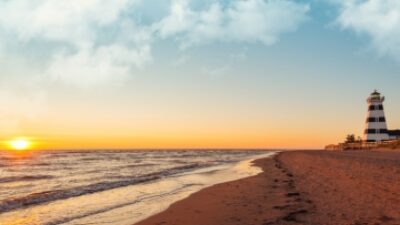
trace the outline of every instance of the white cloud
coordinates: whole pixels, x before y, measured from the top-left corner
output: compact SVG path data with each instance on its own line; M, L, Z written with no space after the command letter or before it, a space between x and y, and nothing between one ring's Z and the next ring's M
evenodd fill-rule
M134 21L130 21L121 17L124 11L131 8L138 0L71 0L67 1L49 0L32 1L28 0L0 1L0 26L8 35L13 34L17 37L17 42L28 46L30 42L41 41L53 47L49 58L45 59L47 66L43 72L50 76L51 80L82 86L105 84L116 79L128 76L132 67L141 67L151 59L150 46L151 39L149 30L136 25ZM107 41L101 43L109 27L113 27L112 36Z
M140 68L141 67L151 60L150 50L150 46L142 46L136 49L128 48L124 46L116 44L114 45L95 48L82 48L74 54L60 54L55 56L47 71L49 75L53 80L60 81L78 86L87 87L91 85L101 84L121 80L130 74L130 70L134 67Z
M34 1L28 0L15 0L11 1L0 1L0 23L5 29L14 31L21 40L26 41L37 38L42 38L54 41L62 41L78 45L87 43L93 41L94 37L94 30L99 26L103 26L111 24L117 20L121 12L128 4L129 0L87 0L83 1L79 0L60 1L56 0L38 0Z
M58 88L48 88L61 83L85 88L95 85L107 85L120 82L148 64L152 61L155 42L170 39L177 41L180 47L187 47L215 42L252 43L256 42L270 45L278 41L282 34L296 30L307 19L308 5L298 3L294 0L211 0L193 5L191 0L168 0L158 5L166 10L157 10L166 14L154 13L154 18L141 18L138 4L149 10L154 8L154 1L138 0L0 0L0 127L9 132L20 127L24 122L33 120L45 112L48 104L49 90ZM233 71L233 64L230 60L242 60L246 58L246 53L227 56L228 63L218 67L203 66L203 73L213 77L220 77ZM176 62L176 66L186 63L191 56L182 55ZM147 21L142 24L142 19Z
M388 55L400 61L400 2L391 0L366 0L362 1L358 0L351 0L347 1L338 1L335 3L340 4L341 8L340 14L337 21L344 29L349 29L361 34L366 35L370 37L372 46L377 50L380 55Z
M43 72L53 81L83 86L107 84L111 81L122 79L132 74L135 68L141 68L152 60L152 47L155 42L171 38L179 42L181 48L189 47L194 45L218 42L251 43L258 42L268 45L275 43L282 34L293 31L307 19L308 5L297 3L293 0L234 0L230 1L216 0L208 1L194 7L191 0L169 0L167 6L170 10L165 10L165 15L160 15L143 23L138 9L140 5L152 4L147 1L137 0L70 0L66 1L54 0L13 0L11 1L0 1L0 40L7 38L16 46L20 47L22 53L25 46L32 57L32 49L28 46L37 45L35 49L42 58ZM12 47L0 46L2 52L13 51ZM41 51L47 51L44 55Z
M215 41L228 42L242 42L247 43L260 42L267 45L274 44L282 34L296 30L296 28L307 20L307 13L310 6L287 0L242 0L230 1L228 5L224 6L219 2L215 2L205 9L196 11L190 8L189 1L178 0L173 2L170 10L170 14L161 21L158 25L161 37L177 37L178 40L183 40L181 47L187 47L196 44L201 44Z
M170 15L164 18L160 23L155 29L159 32L162 37L168 37L184 31L190 28L195 21L195 13L190 10L189 6L189 2L184 0L177 0L172 3L170 7Z

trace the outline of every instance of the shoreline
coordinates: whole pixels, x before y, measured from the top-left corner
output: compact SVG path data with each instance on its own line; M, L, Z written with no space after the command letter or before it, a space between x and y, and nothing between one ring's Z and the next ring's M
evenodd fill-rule
M396 181L400 180L400 152L383 152L365 151L343 152L315 151L295 151L291 152L282 152L272 157L255 160L253 164L264 169L262 173L254 176L215 185L201 190L180 201L174 203L167 210L134 224L138 225L172 224L177 225L244 225L303 224L400 224L400 213L397 206L400 201L400 185Z
M12 210L4 210L0 215L0 224L51 224L55 223L82 224L101 224L128 225L139 221L163 211L175 202L181 200L202 189L217 184L255 175L262 172L260 168L251 166L251 160L273 154L273 152L247 153L236 152L239 155L220 153L214 153L204 152L199 154L193 152L198 158L188 162L183 166L168 167L171 169L161 169L155 179L145 180L132 184L133 179L121 179L117 182L105 180L101 183L93 182L94 186L79 186L54 192L45 192L18 199L14 198L10 205L3 201L1 207L19 207ZM127 170L131 171L131 162L129 161L114 165L118 168L129 166ZM180 155L170 157L170 159L185 159L187 152ZM82 190L86 193L72 192L75 190ZM147 163L147 155L141 160ZM70 197L64 195L70 193L75 195ZM135 153L135 159L140 158ZM167 166L170 160L165 160ZM96 188L102 188L97 192ZM85 189L80 187L90 187Z

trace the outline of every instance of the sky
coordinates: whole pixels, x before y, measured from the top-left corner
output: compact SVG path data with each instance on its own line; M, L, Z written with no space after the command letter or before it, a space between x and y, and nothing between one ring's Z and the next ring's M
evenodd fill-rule
M376 88L386 97L385 108L389 129L400 128L400 94L398 90L400 62L400 2L389 0L165 0L71 0L67 1L49 0L0 1L0 139L7 140L17 137L28 137L36 142L38 149L183 148L316 148L342 141L349 132L361 137L365 124L366 98Z

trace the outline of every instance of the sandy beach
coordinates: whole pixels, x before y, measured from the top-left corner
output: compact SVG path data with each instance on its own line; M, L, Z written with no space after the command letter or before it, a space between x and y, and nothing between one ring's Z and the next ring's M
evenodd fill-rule
M181 201L174 203L165 211L136 224L139 225L261 225L284 224L361 225L400 224L400 152L368 151L335 152L329 151L296 151L281 153L275 157L257 160L254 164L262 168L264 172L256 176L235 181L216 185L202 190Z

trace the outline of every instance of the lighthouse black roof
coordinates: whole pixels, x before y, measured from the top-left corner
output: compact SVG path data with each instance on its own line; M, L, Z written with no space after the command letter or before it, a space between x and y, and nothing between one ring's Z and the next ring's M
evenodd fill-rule
M370 95L380 95L380 94L377 90L373 90L375 91Z

